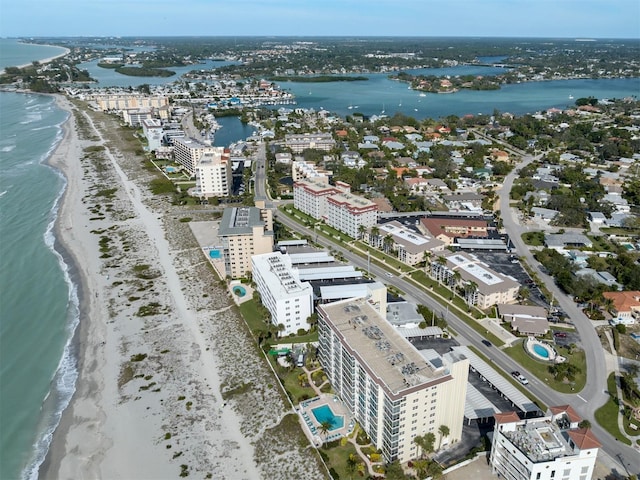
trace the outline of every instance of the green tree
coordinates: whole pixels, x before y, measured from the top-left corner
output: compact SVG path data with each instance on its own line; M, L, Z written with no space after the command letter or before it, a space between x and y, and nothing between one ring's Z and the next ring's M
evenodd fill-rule
M441 447L443 438L448 436L450 434L450 430L448 426L444 425L441 425L438 429L440 436L438 451Z

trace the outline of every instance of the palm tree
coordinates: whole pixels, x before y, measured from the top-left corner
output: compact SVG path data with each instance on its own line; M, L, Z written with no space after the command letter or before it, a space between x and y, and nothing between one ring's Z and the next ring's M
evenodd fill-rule
M358 239L361 240L364 238L364 234L366 233L366 229L365 225L361 224L358 227Z
M451 283L451 288L455 290L456 284L457 286L463 276L461 274L457 269L453 274L450 281Z
M444 425L441 425L438 430L438 431L440 435L440 439L439 443L438 450L440 450L443 438L448 436L450 434L450 430L448 426Z
M432 256L432 254L430 251L426 250L423 253L423 260L425 264L425 269L430 265L430 261Z
M421 436L417 436L414 438L414 442L421 450L421 458L425 454L430 453L434 451L435 435L431 431Z
M352 478L352 474L356 469L358 462L356 457L354 454L350 454L346 462L346 467L350 474L350 478Z
M470 281L464 286L465 299L469 306L470 307L475 304L475 293L477 292L478 286L475 282L471 281Z
M383 247L385 254L389 254L393 246L394 241L393 240L392 236L388 234L384 237L383 242Z
M370 229L369 242L369 243L374 244L376 244L374 246L378 247L378 242L380 231L379 227L375 226L374 226Z
M319 427L321 435L322 434L326 437L331 429L332 425L328 420L326 420L322 422L321 423Z
M428 467L429 463L428 460L424 459L418 459L412 462L414 470L415 469L417 477L420 479L425 478L427 475Z

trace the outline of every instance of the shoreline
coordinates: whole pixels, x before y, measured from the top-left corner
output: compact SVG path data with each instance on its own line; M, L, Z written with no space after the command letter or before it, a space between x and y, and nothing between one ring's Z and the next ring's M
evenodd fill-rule
M68 150L77 146L78 142L74 114L64 96L55 93L53 97L57 107L67 112L68 117L62 125L63 135L61 140L44 163L57 171L64 177L66 182L65 189L60 199L59 208L53 231L55 239L54 247L68 267L70 278L76 282L79 321L70 341L72 348L76 353L77 371L77 377L74 392L68 404L61 413L59 422L52 435L48 450L38 470L38 476L44 478L51 478L50 473L58 470L61 459L65 453L61 440L67 435L73 420L72 412L78 386L84 379L82 373L85 363L86 350L82 347L87 344L88 336L87 326L84 320L90 318L91 310L88 295L91 291L86 272L80 268L80 263L68 238L66 238L62 225L65 218L70 218L71 198L76 193L70 181L69 166L62 161L62 157L69 153Z
M28 43L30 42L19 41L17 42L25 45L42 46L47 47L60 48L64 49L64 52L50 57L47 57L41 60L33 60L32 62L19 65L9 65L9 67L14 67L22 69L29 66L33 64L33 62L37 62L42 65L52 62L52 61L65 56L69 54L72 51L68 48L55 45L44 44ZM0 70L0 74L4 73L6 69L2 68Z
M228 293L210 271L209 266L188 225L180 222L167 210L166 200L154 196L141 186L146 181L137 175L150 175L140 167L140 160L122 153L107 139L109 127L78 109L63 95L54 95L57 105L71 114L63 126L64 136L46 163L64 174L67 181L55 226L56 246L72 268L74 280L78 280L80 320L73 339L78 355L78 376L74 393L58 424L39 472L39 478L174 478L185 471L200 478L234 479L293 478L286 470L314 461L300 444L285 448L296 459L284 467L278 452L265 459L263 454L277 447L274 436L288 409L265 381L252 378L256 373L272 375L256 354ZM149 276L138 276L136 266L147 265ZM231 393L245 382L252 386L239 395ZM99 193L114 189L113 198ZM154 305L152 314L140 313Z

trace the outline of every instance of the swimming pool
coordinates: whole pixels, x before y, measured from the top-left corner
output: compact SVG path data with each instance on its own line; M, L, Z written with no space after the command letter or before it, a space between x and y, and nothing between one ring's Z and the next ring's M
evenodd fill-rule
M242 286L234 286L232 290L233 290L234 294L238 296L238 297L242 297L246 295L246 289Z
M317 422L321 424L326 421L330 423L331 427L328 429L331 431L344 427L344 416L336 416L328 405L324 405L319 407L318 407L311 410Z
M165 169L167 173L174 173L178 170L175 167L167 166Z
M548 359L549 357L549 353L548 349L543 346L539 344L534 344L533 347L534 352L541 357Z
M213 249L209 251L209 254L210 258L215 259L220 259L222 256L221 250Z

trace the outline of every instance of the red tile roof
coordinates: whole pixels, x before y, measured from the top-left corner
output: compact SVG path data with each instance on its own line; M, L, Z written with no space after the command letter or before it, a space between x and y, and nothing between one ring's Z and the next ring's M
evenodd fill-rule
M496 423L508 423L520 421L520 419L516 412L509 412L505 413L495 413L494 416Z
M622 291L620 292L604 292L603 294L604 298L613 300L614 309L618 312L629 312L633 309L640 309L640 291Z
M570 430L568 433L571 438L578 448L582 450L589 449L598 448L602 446L591 430L587 428L583 428L576 430Z
M570 422L574 423L582 421L582 417L569 405L558 406L550 407L550 410L553 415L557 415L561 413L566 413L569 418Z

